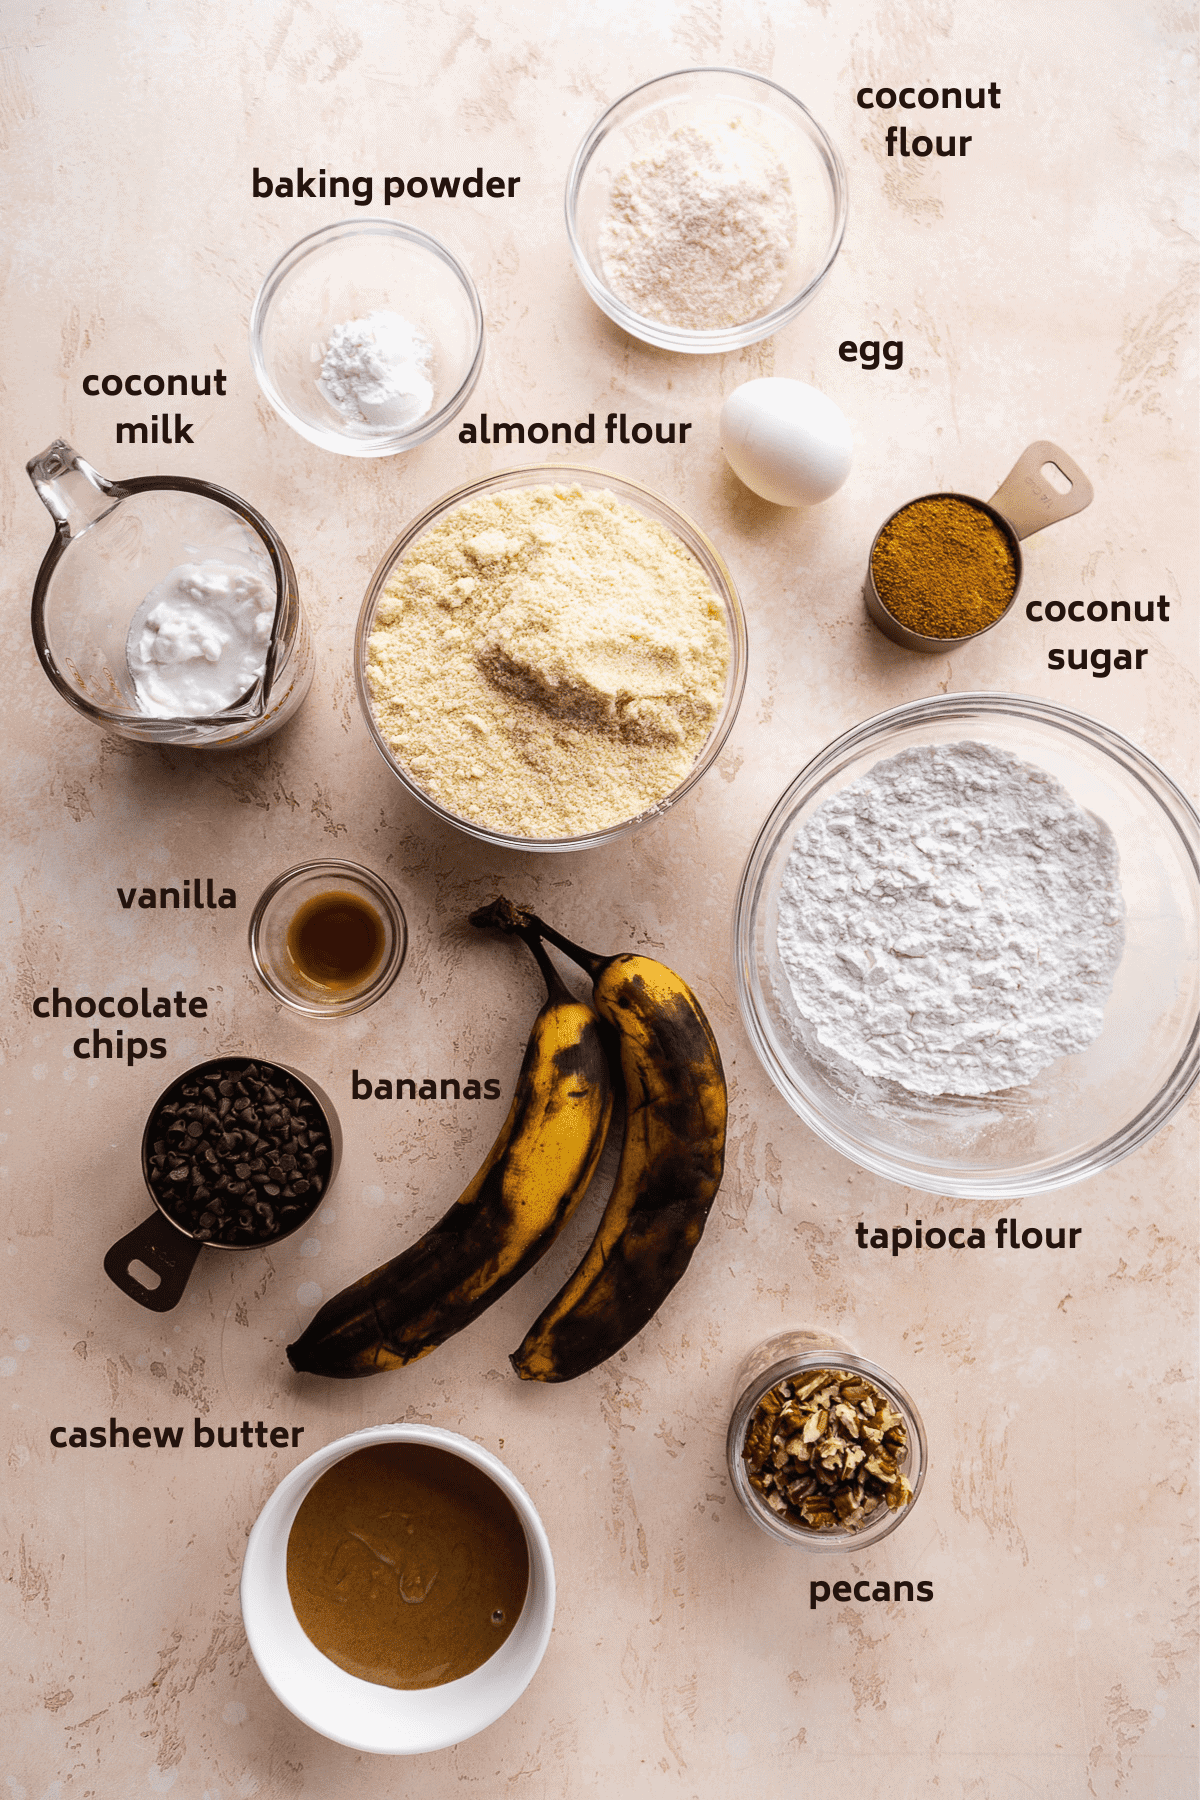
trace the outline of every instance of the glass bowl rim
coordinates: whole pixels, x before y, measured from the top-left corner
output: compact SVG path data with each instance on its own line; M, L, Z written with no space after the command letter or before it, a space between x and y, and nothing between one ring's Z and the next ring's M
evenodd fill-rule
M274 999L307 1017L325 1019L349 1016L375 1003L390 989L406 962L408 943L407 919L402 905L387 882L367 866L345 859L315 859L290 867L267 884L256 902L248 925L248 940L254 972ZM310 1004L279 987L260 959L258 939L263 921L272 902L294 881L318 875L341 876L358 882L375 896L392 923L394 938L392 951L368 986L342 1003Z
M752 1521L777 1541L819 1553L854 1551L874 1547L906 1520L918 1502L929 1466L928 1443L922 1416L903 1384L878 1364L854 1350L813 1350L781 1358L752 1378L735 1401L726 1437L726 1457L732 1487ZM913 1491L909 1503L893 1511L889 1508L879 1530L865 1525L857 1531L808 1532L777 1520L769 1508L756 1500L740 1453L754 1410L765 1395L780 1382L808 1369L843 1369L863 1375L899 1404L911 1429L905 1473L912 1477Z
M1156 762L1111 726L1036 696L986 690L959 692L917 699L879 713L843 732L808 760L776 801L751 845L739 884L733 915L733 957L739 1007L744 1027L760 1063L788 1105L823 1142L863 1169L923 1192L966 1198L990 1199L1002 1192L1017 1200L1058 1189L1106 1169L1147 1142L1184 1102L1200 1074L1200 1012L1195 1020L1175 1066L1156 1094L1108 1137L1053 1164L1024 1174L1003 1170L945 1175L907 1164L895 1155L864 1146L842 1125L828 1120L801 1089L764 1028L762 992L754 941L755 924L768 867L788 825L800 809L850 757L906 727L992 715L1014 717L1079 738L1107 756L1144 790L1165 816L1200 895L1200 818L1187 796Z
M604 845L668 811L700 781L719 756L735 724L744 694L748 670L748 642L745 618L738 592L724 558L705 533L688 515L648 485L593 464L547 462L512 466L471 480L433 500L395 539L374 570L360 609L354 637L354 675L360 710L376 749L409 794L441 821L495 848L537 852L575 851ZM455 815L418 786L387 749L378 728L366 682L367 642L385 582L408 548L442 515L479 494L495 489L544 485L567 485L581 474L592 487L611 486L618 500L649 501L648 514L661 523L657 508L669 515L670 525L700 566L721 605L730 644L730 659L722 705L722 715L680 784L647 811L595 831L561 838L520 838L496 831ZM691 537L701 546L705 558L697 556ZM706 557L720 579L715 581Z
M691 354L717 354L751 345L785 327L811 301L833 266L844 240L848 216L848 185L844 162L828 134L804 102L775 79L735 65L700 64L672 69L639 83L610 103L585 133L569 166L564 193L564 214L570 252L588 297L620 328L653 347ZM591 158L609 129L615 113L641 93L680 78L711 75L741 79L771 89L802 114L827 172L834 217L829 241L823 260L799 291L752 320L725 327L697 330L646 318L613 294L585 253L575 224L579 193Z
M276 260L262 280L252 307L249 325L249 346L252 366L262 392L279 416L305 439L323 449L360 458L375 458L413 448L439 433L461 410L477 383L483 367L486 331L481 301L471 273L450 248L427 231L398 219L347 218L319 227L293 242ZM458 281L468 301L474 330L474 348L464 380L442 406L407 427L361 439L344 436L333 427L324 428L300 417L282 395L269 370L263 348L263 334L272 303L287 280L309 255L329 244L354 235L392 237L418 247L446 265Z

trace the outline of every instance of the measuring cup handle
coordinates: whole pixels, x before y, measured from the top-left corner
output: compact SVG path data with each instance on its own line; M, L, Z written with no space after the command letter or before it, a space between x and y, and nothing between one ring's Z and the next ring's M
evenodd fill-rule
M111 1247L105 1256L103 1265L106 1274L127 1295L144 1307L159 1312L171 1311L179 1302L203 1243L174 1228L161 1214L156 1212ZM138 1260L159 1277L159 1284L151 1289L132 1272L130 1265Z
M111 512L125 495L122 488L102 475L64 440L56 439L42 453L26 462L27 472L40 498L51 514L60 537L69 540Z
M1092 502L1094 491L1090 482L1078 465L1060 447L1042 439L1026 449L989 502L1011 525L1017 537L1021 539L1083 510ZM1071 485L1068 494L1059 493L1046 482L1041 472L1046 463L1053 463Z

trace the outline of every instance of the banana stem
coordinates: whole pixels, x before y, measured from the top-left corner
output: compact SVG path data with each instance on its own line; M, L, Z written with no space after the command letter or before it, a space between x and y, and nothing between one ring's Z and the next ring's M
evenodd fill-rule
M470 915L470 922L481 929L496 928L521 937L537 955L535 944L540 938L550 942L587 972L594 981L613 959L586 951L568 940L525 907L518 906L502 896Z
M613 958L592 953L577 946L530 912L526 912L527 924L587 972L594 981Z
M519 936L532 953L544 978L548 992L548 998L553 1001L565 1001L573 998L549 957L536 931L531 928L518 930L515 934Z
M470 923L481 929L496 928L521 938L534 957L545 981L550 999L556 1001L570 1000L572 996L548 955L541 941L540 924L526 909L517 907L502 896L491 903L478 909L470 915Z

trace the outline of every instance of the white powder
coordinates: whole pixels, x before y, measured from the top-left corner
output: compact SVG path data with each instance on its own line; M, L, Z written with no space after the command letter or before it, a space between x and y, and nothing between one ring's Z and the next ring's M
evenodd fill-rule
M711 329L736 325L763 314L779 292L796 235L796 212L787 170L772 150L753 135L743 120L713 127L683 126L671 133L659 147L635 157L614 179L599 242L603 275L614 293L642 316L691 329Z
M330 334L317 385L327 400L347 421L377 430L394 429L411 425L431 411L433 396L431 377L433 352L430 342L414 325L391 310L382 310L339 324Z
M970 741L939 747L913 748L881 762L818 809L797 834L781 883L777 946L797 1010L813 1026L819 1045L870 1078L891 1080L915 1094L984 1095L1025 1083L1056 1058L1084 1050L1097 1036L1124 944L1124 912L1115 842L1106 824L1081 810L1051 774L992 745Z

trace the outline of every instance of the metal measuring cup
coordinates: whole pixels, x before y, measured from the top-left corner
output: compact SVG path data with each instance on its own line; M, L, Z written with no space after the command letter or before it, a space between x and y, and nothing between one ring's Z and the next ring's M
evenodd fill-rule
M1023 574L1020 540L1087 508L1094 496L1092 485L1078 465L1055 444L1042 439L1028 446L988 503L967 495L946 491L920 496L889 514L872 541L864 587L867 614L885 635L903 647L929 654L944 653L985 634L1005 619L1018 598ZM949 638L928 636L909 629L888 610L877 591L873 573L873 558L880 535L898 514L919 501L942 498L956 499L988 515L1004 535L1013 557L1016 579L1013 593L1003 613L981 630ZM1051 487L1040 472L1048 462L1056 466L1071 486L1065 495Z
M255 1057L233 1055L215 1058L184 1071L160 1094L148 1116L141 1144L141 1171L157 1211L110 1247L104 1258L104 1272L124 1293L156 1313L171 1310L179 1303L198 1255L204 1247L230 1252L269 1249L308 1223L332 1186L341 1159L342 1132L331 1101L315 1083L288 1066ZM201 1238L173 1219L161 1204L150 1180L151 1133L163 1105L180 1094L184 1084L203 1083L219 1073L247 1069L252 1065L264 1073L288 1076L317 1105L330 1143L330 1165L322 1185L287 1226L254 1243L230 1245ZM153 1288L132 1271L135 1261L160 1278Z

